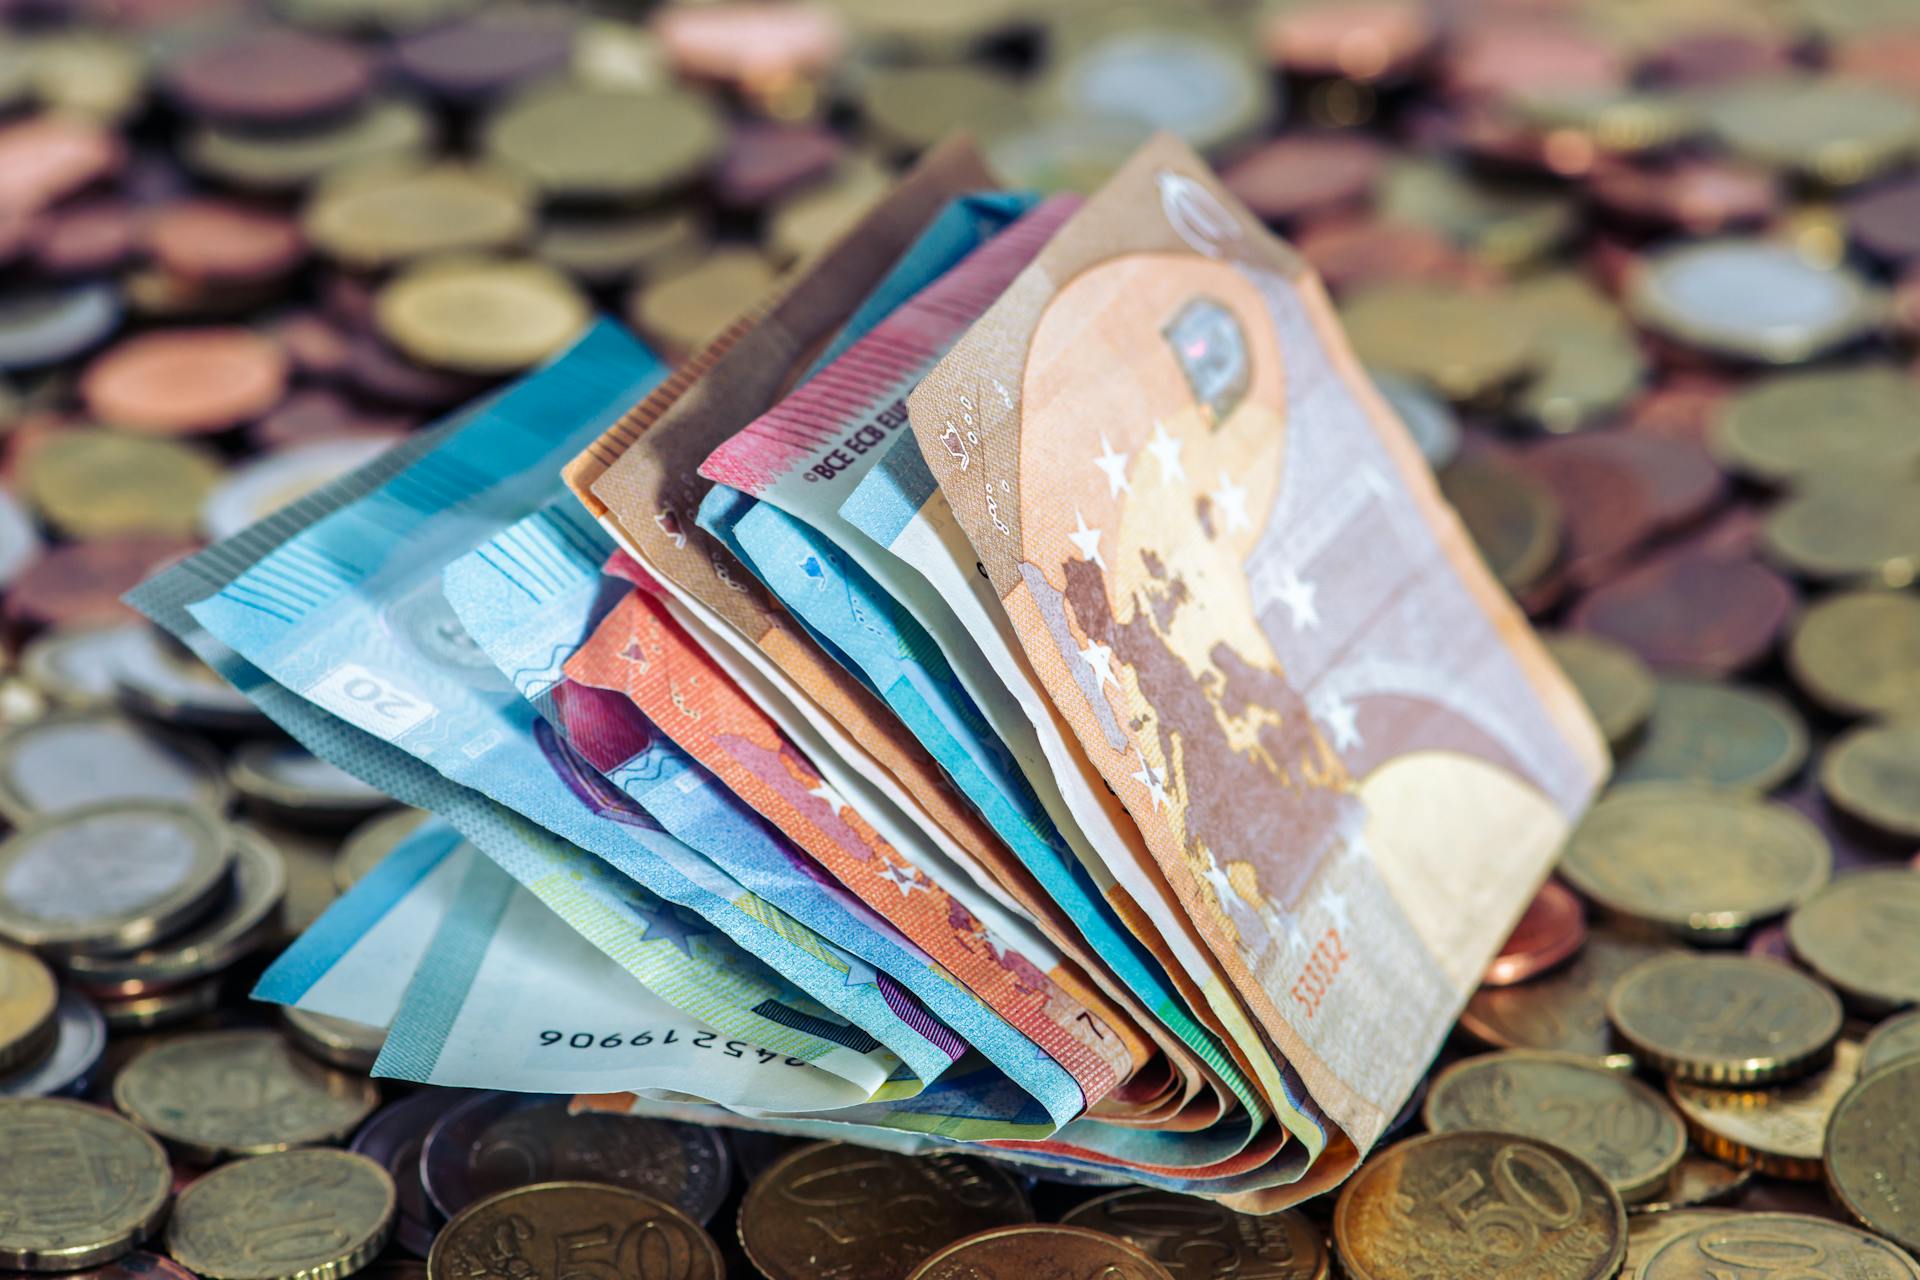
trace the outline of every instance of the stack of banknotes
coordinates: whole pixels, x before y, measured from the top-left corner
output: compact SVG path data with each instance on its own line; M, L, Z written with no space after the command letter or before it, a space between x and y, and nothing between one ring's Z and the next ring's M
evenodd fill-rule
M1261 1212L1338 1182L1389 1127L1605 772L1606 751L1584 708L1476 554L1413 444L1354 360L1316 278L1176 140L1159 138L1091 198L1000 191L964 140L937 147L853 228L698 355L671 372L613 323L593 325L562 357L277 514L159 574L130 597L314 753L431 814L265 973L258 997L388 1027L376 1074L441 1084L581 1095L581 1105L916 1150L977 1143L1008 1159L1108 1173Z

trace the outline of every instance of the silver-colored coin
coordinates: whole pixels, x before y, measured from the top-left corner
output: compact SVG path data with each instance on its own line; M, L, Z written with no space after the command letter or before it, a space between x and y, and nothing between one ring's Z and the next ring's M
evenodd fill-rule
M0 935L52 952L109 952L141 947L178 929L206 909L220 892L233 857L232 844L218 820L193 805L158 802L98 804L29 824L0 844Z
M0 303L0 370L35 368L74 357L105 339L119 325L123 310L117 288L102 281L34 289L9 289Z
M303 444L258 456L231 470L203 503L200 521L203 532L214 542L228 538L338 477L359 469L390 447L391 440L373 436L349 436Z
M236 751L229 764L228 777L234 789L245 802L265 808L274 815L296 823L329 825L359 819L392 806L391 797L295 744L269 741L245 744Z
M42 540L35 526L12 495L0 490L0 585L10 582L42 550Z
M125 663L125 653L145 642L146 623L132 623L51 629L34 638L21 653L20 669L25 678L57 705L68 710L104 710L117 705L117 673Z
M1688 244L1650 257L1631 282L1627 303L1640 322L1685 345L1743 359L1781 364L1800 363L1864 335L1881 323L1885 302L1872 285L1846 265L1822 265L1799 255L1790 246L1770 241L1727 238Z
M217 756L201 741L163 733L117 715L95 712L60 714L11 729L0 737L0 813L17 825L41 817L112 801L159 801L196 804L216 813L225 809L229 791Z
M55 1039L52 1049L31 1066L0 1079L0 1096L31 1097L81 1094L105 1050L108 1035L106 1021L92 1001L72 988L62 989L55 1012Z
M1399 417L1430 466L1437 470L1443 468L1457 456L1462 442L1462 428L1452 406L1426 388L1392 372L1369 372L1375 387Z
M127 709L167 725L189 725L200 728L241 731L262 727L267 723L264 713L196 656L153 627L143 628L140 643L131 644L121 655L121 664L115 674L116 694Z

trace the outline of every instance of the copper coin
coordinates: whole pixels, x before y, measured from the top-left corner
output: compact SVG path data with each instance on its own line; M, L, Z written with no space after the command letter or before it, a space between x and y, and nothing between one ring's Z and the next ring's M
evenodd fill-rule
M438 94L464 102L494 97L524 82L564 71L572 58L577 28L565 14L534 9L504 9L479 13L398 38L392 48L395 64L410 78Z
M1862 34L1831 44L1826 51L1828 63L1832 70L1847 77L1873 81L1910 94L1920 94L1920 32L1901 26L1882 25Z
M1329 219L1304 228L1294 238L1295 247L1330 287L1338 292L1374 282L1456 284L1471 284L1485 279L1487 273L1441 235L1427 228L1370 217Z
M218 431L259 416L283 398L289 365L284 351L268 338L240 326L153 331L120 343L92 360L80 378L79 391L91 414L101 422L123 429L163 435L190 435Z
M1386 162L1386 149L1369 137L1355 133L1297 133L1275 138L1243 156L1221 174L1224 184L1257 215L1272 222L1315 215L1358 204L1369 195Z
M1725 495L1726 481L1705 450L1696 444L1639 433L1607 431L1544 439L1518 456L1519 464L1554 491L1566 516L1568 568L1577 581L1654 535L1672 531L1701 517Z
M280 317L269 326L268 331L287 353L297 374L319 379L330 379L344 372L348 356L347 338L327 317L316 311L296 311Z
M1772 652L1795 604L1795 593L1784 577L1750 560L1724 558L1696 553L1666 554L1586 594L1569 613L1570 625L1616 639L1657 669L1725 677L1751 667Z
M12 619L23 623L68 626L125 621L136 616L119 599L154 570L196 549L196 543L168 538L141 537L108 539L66 544L49 549L14 580L7 589L6 613Z
M1769 170L1720 157L1686 156L1656 160L1604 160L1592 169L1586 179L1587 190L1597 204L1618 217L1701 235L1762 222L1779 210L1783 197L1779 178Z
M297 223L282 214L234 201L211 199L181 201L157 212L147 227L146 242L149 250L164 269L184 278L225 283L247 283L277 279L296 268L305 256L305 242Z
M369 436L397 439L417 425L417 419L407 414L373 411L360 407L339 392L325 388L309 388L292 393L282 403L251 426L246 437L253 446L264 449L281 449L317 441L352 436Z
M906 1280L1027 1280L1048 1274L1097 1276L1104 1280L1174 1280L1169 1271L1130 1242L1105 1232L1067 1225L1029 1224L983 1231L947 1246L909 1273Z
M1617 47L1577 27L1516 19L1496 22L1488 21L1455 35L1445 53L1444 75L1452 92L1469 97L1510 98L1532 94L1616 90L1626 85L1628 69Z
M305 121L342 112L359 102L371 89L375 71L369 55L352 42L288 29L260 28L244 31L186 53L167 69L166 80L175 97L192 113L235 124L280 125Z
M26 213L42 209L111 175L125 162L125 148L119 137L100 124L71 115L40 115L0 127L0 206Z
M1793 51L1784 41L1752 32L1708 29L1684 35L1651 52L1642 67L1644 74L1664 87L1675 89L1703 88L1790 70L1793 66Z
M831 174L845 156L845 144L833 133L816 125L745 122L731 127L725 149L709 180L716 201L731 208L759 208Z
M1277 8L1260 33L1268 56L1277 65L1302 76L1338 78L1362 82L1392 79L1407 72L1430 51L1439 32L1428 6L1409 0L1323 0L1319 3L1291 4Z
M40 271L50 275L80 275L105 273L121 267L132 255L139 239L140 217L130 202L112 196L69 202L44 213L36 225L32 241L33 262Z
M491 380L455 372L428 368L408 360L375 335L360 332L348 339L348 353L344 373L349 383L369 397L403 408L431 411L453 407L471 399L491 385Z
M1531 902L1482 977L1483 986L1505 986L1526 981L1572 958L1584 945L1587 933L1583 909L1577 895L1558 882L1549 880Z
M1853 240L1878 258L1898 265L1920 257L1920 177L1903 177L1848 200L1845 209L1847 226Z
M710 81L763 92L820 75L838 63L847 39L843 24L833 9L822 6L750 5L671 6L654 15L653 26L676 69L689 79Z

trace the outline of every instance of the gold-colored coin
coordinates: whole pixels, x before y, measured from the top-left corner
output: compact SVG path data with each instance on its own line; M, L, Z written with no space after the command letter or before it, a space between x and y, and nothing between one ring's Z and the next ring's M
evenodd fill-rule
M1843 1017L1840 1002L1831 990L1791 966L1748 956L1681 954L1646 960L1618 980L1608 998L1608 1017L1639 1060L1676 1079L1722 1085L1755 1084L1797 1078L1823 1066L1840 1031Z
M0 942L0 1076L8 1075L40 1057L50 1046L59 994L52 972L32 952Z
M1912 429L1920 415L1920 386L1896 368L1872 365L1847 369L1795 371L1756 382L1730 399L1710 436L1714 451L1726 465L1763 481L1778 483L1838 466L1881 467L1893 473L1911 473L1920 460L1920 433Z
M493 375L517 372L559 352L591 319L591 305L573 282L551 267L534 261L453 257L432 260L406 270L382 288L375 297L375 319L382 332L401 352L422 363L467 373Z
M1367 366L1422 381L1458 403L1485 400L1521 378L1536 357L1528 332L1508 321L1497 300L1490 296L1420 284L1375 285L1347 301L1340 313L1356 352Z
M1642 1269L1639 1280L1787 1280L1791 1276L1858 1277L1862 1280L1920 1280L1920 1265L1895 1245L1830 1219L1787 1213L1741 1213L1700 1226L1671 1240L1656 1250Z
M1821 760L1820 779L1823 792L1831 804L1855 819L1887 835L1908 840L1920 839L1920 719L1856 728L1831 742Z
M1168 1269L1122 1238L1095 1230L1065 1225L1029 1224L986 1230L956 1242L939 1251L907 1275L907 1280L1026 1280L1050 1270L1056 1274L1096 1276L1104 1280L1173 1280Z
M205 451L177 441L101 429L79 429L60 432L35 445L20 461L16 477L25 495L47 521L74 538L88 539L140 534L185 537L197 532L200 508L223 474L219 463Z
M782 201L768 216L764 242L771 260L783 267L811 258L834 243L890 189L892 181L885 169L874 162L857 160L842 167L840 173L828 183L815 186Z
M1614 1043L1606 1011L1606 999L1615 980L1642 961L1661 955L1680 954L1679 948L1664 942L1598 929L1591 931L1583 950L1567 965L1519 985L1481 988L1470 998L1459 1020L1464 1031L1494 1047L1567 1053L1591 1060L1612 1070L1632 1071L1635 1060Z
M1650 1197L1629 1207L1629 1213L1635 1217L1656 1216L1699 1207L1730 1202L1749 1184L1753 1176L1752 1169L1738 1168L1689 1150L1670 1174L1665 1184Z
M320 251L345 265L364 269L384 268L436 254L485 252L511 248L524 242L534 231L532 196L524 183L495 170L452 164L359 167L321 185L307 205L304 221L307 236Z
M536 87L517 96L486 123L481 142L489 159L529 181L548 199L590 202L632 202L645 200L691 181L720 148L724 139L720 117L703 98L682 91L638 92L573 84L563 80Z
M115 952L142 947L184 925L214 901L223 886L235 852L221 825L197 805L155 802L110 802L69 811L28 823L0 845L0 935L37 948L62 952Z
M38 1098L0 1100L0 1266L37 1271L67 1271L107 1262L135 1247L158 1226L167 1211L173 1173L165 1154L153 1137L113 1113L80 1102Z
M917 154L946 136L956 121L967 121L969 128L990 136L1021 126L1033 112L1013 77L979 64L962 64L873 68L860 77L859 92L869 128L890 150L907 155Z
M370 1080L326 1068L293 1048L283 1035L269 1031L223 1031L183 1035L149 1047L128 1062L114 1082L113 1096L116 1107L191 1158L209 1163L234 1156L261 1154L303 1145L339 1141L352 1132L378 1103L378 1091Z
M1334 1245L1349 1280L1483 1280L1524 1276L1544 1280L1606 1280L1618 1271L1626 1246L1626 1215L1620 1198L1597 1171L1578 1157L1536 1139L1507 1134L1465 1131L1421 1136L1375 1152L1345 1185L1336 1204L1333 1226Z
M1920 1057L1920 1010L1915 1010L1886 1020L1875 1027L1863 1043L1861 1074L1864 1078L1882 1068L1907 1059Z
M1437 233L1479 261L1504 272L1520 274L1555 251L1574 229L1579 212L1567 195L1524 182L1512 183L1473 177L1462 166L1424 158L1401 158L1390 164L1378 187L1376 210L1388 221L1413 224Z
M385 1041L386 1028L285 1005L282 1015L297 1044L308 1053L323 1062L352 1071L370 1071Z
M1740 791L1767 792L1791 777L1805 761L1809 736L1804 720L1785 699L1769 690L1708 680L1668 677L1656 681L1652 716L1645 735L1620 762L1613 779L1615 785L1642 782L1682 782Z
M343 893L372 870L418 826L432 815L423 810L403 808L371 819L353 829L341 847L333 869L333 877L337 889Z
M1556 632L1541 635L1549 652L1578 691L1612 749L1617 753L1645 726L1655 707L1655 679L1645 663L1628 648L1608 639L1583 632Z
M1893 589L1911 586L1920 576L1920 478L1869 470L1838 470L1806 476L1792 497L1772 509L1762 529L1762 545L1769 557L1790 572L1819 581L1877 582Z
M1626 1201L1639 1200L1660 1191L1685 1150L1686 1138L1680 1118L1659 1094L1628 1075L1579 1057L1513 1050L1467 1059L1450 1066L1431 1081L1422 1112L1430 1131L1481 1130L1521 1135L1549 1142L1587 1160Z
M754 249L723 248L709 254L686 270L641 284L629 298L628 315L636 328L667 351L696 352L734 320L765 297L779 275L768 260Z
M1613 789L1590 810L1562 850L1560 871L1570 884L1607 910L1705 941L1734 940L1756 921L1780 914L1811 897L1830 877L1831 852L1825 839L1810 822L1785 806L1730 792L1680 784L1642 783Z
M1858 1077L1861 1046L1848 1040L1835 1045L1830 1065L1812 1075L1787 1084L1761 1089L1730 1089L1670 1080L1669 1094L1701 1149L1720 1161L1772 1175L1797 1180L1817 1180L1821 1177L1823 1143L1829 1117Z
M534 247L534 255L590 285L603 285L697 261L707 249L706 232L700 221L686 208L659 211L602 213L550 214L544 217Z
M779 1159L755 1179L741 1203L738 1232L748 1258L768 1280L820 1280L843 1275L904 1275L945 1245L981 1230L1033 1221L1033 1211L1018 1184L1000 1167L953 1154L915 1157L825 1141L800 1148Z
M466 1277L506 1274L521 1280L561 1280L586 1274L634 1277L668 1276L678 1280L724 1280L727 1269L715 1243L690 1217L658 1199L624 1188L586 1182L547 1182L516 1188L482 1199L457 1214L436 1236L427 1260L428 1280L461 1280Z
M1735 1215L1733 1210L1707 1208L1703 1209L1677 1209L1670 1212L1637 1214L1629 1218L1627 1250L1618 1280L1640 1280L1645 1264L1667 1242L1698 1228Z
M1327 1280L1330 1263L1320 1227L1302 1214L1292 1211L1264 1216L1245 1215L1204 1199L1136 1186L1111 1192L1080 1204L1061 1216L1061 1225L1092 1229L1125 1239L1161 1265L1176 1280L1211 1280L1225 1276L1259 1277L1263 1280Z
M1862 1010L1882 1013L1920 1001L1920 873L1903 868L1852 872L1837 879L1792 914L1787 921L1787 938L1795 956Z
M369 103L338 122L293 133L281 130L261 131L226 126L216 121L198 121L181 142L182 157L193 167L238 188L265 191L295 191L337 172L355 168L414 163L431 146L436 128L432 116L424 107L402 98Z
M1459 514L1492 573L1511 592L1519 593L1539 582L1559 557L1563 519L1558 502L1543 485L1512 468L1486 460L1462 458L1449 465L1438 477L1443 494Z
M177 1024L214 1010L219 1005L224 985L219 976L211 979L134 996L96 1001L108 1029L117 1032L137 1032Z
M1788 643L1787 662L1797 684L1814 700L1831 711L1849 716L1920 714L1920 599L1906 593L1887 591L1858 591L1829 596L1810 606L1800 618Z
M1826 1184L1835 1196L1864 1226L1911 1251L1920 1252L1920 1204L1913 1195L1920 1182L1920 1060L1910 1058L1863 1077L1835 1105L1824 1135Z
M1892 87L1838 76L1780 75L1740 78L1735 84L1703 98L1700 105L1708 126L1724 144L1747 159L1834 186L1850 185L1870 178L1912 154L1920 144L1920 106Z
M340 1280L365 1266L384 1247L393 1227L397 1195L393 1179L381 1165L362 1155L330 1150L298 1150L262 1155L228 1164L199 1178L181 1192L166 1232L167 1250L177 1262L209 1280Z

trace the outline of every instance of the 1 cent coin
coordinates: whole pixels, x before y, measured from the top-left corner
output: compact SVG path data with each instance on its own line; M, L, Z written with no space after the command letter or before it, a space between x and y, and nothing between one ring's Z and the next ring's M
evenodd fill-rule
M395 1187L386 1171L366 1157L342 1151L300 1150L264 1155L231 1163L198 1178L181 1193L167 1228L167 1250L179 1262L207 1280L307 1280L316 1276L339 1280L365 1266L388 1241L395 1208Z
M1100 1195L1073 1208L1061 1217L1062 1226L1085 1228L1126 1240L1167 1270L1174 1280L1210 1280L1224 1276L1260 1277L1264 1280L1327 1280L1330 1262L1319 1226L1295 1211L1261 1216L1240 1213L1203 1199L1142 1187L1132 1187Z
M1456 1063L1435 1077L1424 1104L1424 1119L1430 1131L1480 1130L1521 1135L1547 1141L1588 1161L1626 1201L1640 1200L1660 1190L1684 1153L1687 1137L1678 1115L1659 1095L1627 1074L1572 1056L1519 1051L1484 1055Z
M1424 1135L1374 1153L1342 1190L1335 1208L1332 1236L1345 1274L1353 1280L1481 1280L1529 1277L1539 1280L1606 1280L1617 1273L1626 1248L1626 1216L1620 1197L1588 1162L1546 1142L1510 1134L1464 1131Z
M523 1280L565 1280L591 1268L593 1274L673 1277L677 1280L724 1280L727 1268L714 1241L695 1223L670 1205L630 1189L583 1182L548 1182L507 1190L473 1204L448 1223L435 1239L427 1261L428 1280L453 1280L478 1275L507 1274Z
M1791 585L1777 573L1751 560L1681 550L1652 559L1588 592L1574 606L1567 619L1574 628L1606 636L1631 649L1656 670L1722 677L1755 665L1771 653L1796 601Z
M907 1280L1026 1280L1048 1273L1097 1276L1105 1280L1172 1280L1171 1272L1128 1241L1100 1231L1065 1225L1031 1224L986 1230L947 1246L908 1274Z
M1482 977L1482 986L1504 986L1527 981L1563 963L1579 952L1587 937L1584 911L1576 895L1555 881L1547 881L1535 896Z
M0 1265L38 1271L65 1271L106 1262L134 1248L156 1228L166 1213L173 1173L159 1144L140 1128L101 1108L73 1101L35 1098L0 1100Z
M114 1083L114 1105L192 1159L205 1162L345 1139L378 1104L378 1091L370 1080L326 1068L294 1049L282 1035L268 1031L230 1031L185 1035L148 1047L125 1066Z
M1788 940L1795 956L1860 1008L1882 1013L1920 1000L1920 874L1903 868L1854 872L1838 878L1796 910L1787 921Z
M1824 1133L1825 1172L1828 1186L1836 1198L1866 1227L1911 1251L1920 1250L1920 1208L1911 1193L1920 1183L1920 1059L1910 1058L1863 1077L1837 1102Z
M1032 1221L1034 1214L1020 1186L1000 1167L953 1154L915 1157L835 1143L816 1143L789 1153L756 1179L741 1203L739 1222L740 1241L749 1259L770 1280L821 1280L840 1275L903 1275L953 1241L979 1231Z
M1615 1029L1639 1059L1677 1080L1732 1085L1788 1080L1808 1074L1826 1062L1843 1023L1840 1001L1828 987L1788 965L1752 957L1683 953L1645 961L1617 980L1608 998L1608 1015Z
M161 435L192 435L223 430L264 413L283 397L288 375L288 360L277 343L239 326L154 331L124 341L97 357L81 375L79 390L91 414L100 421L122 429Z

